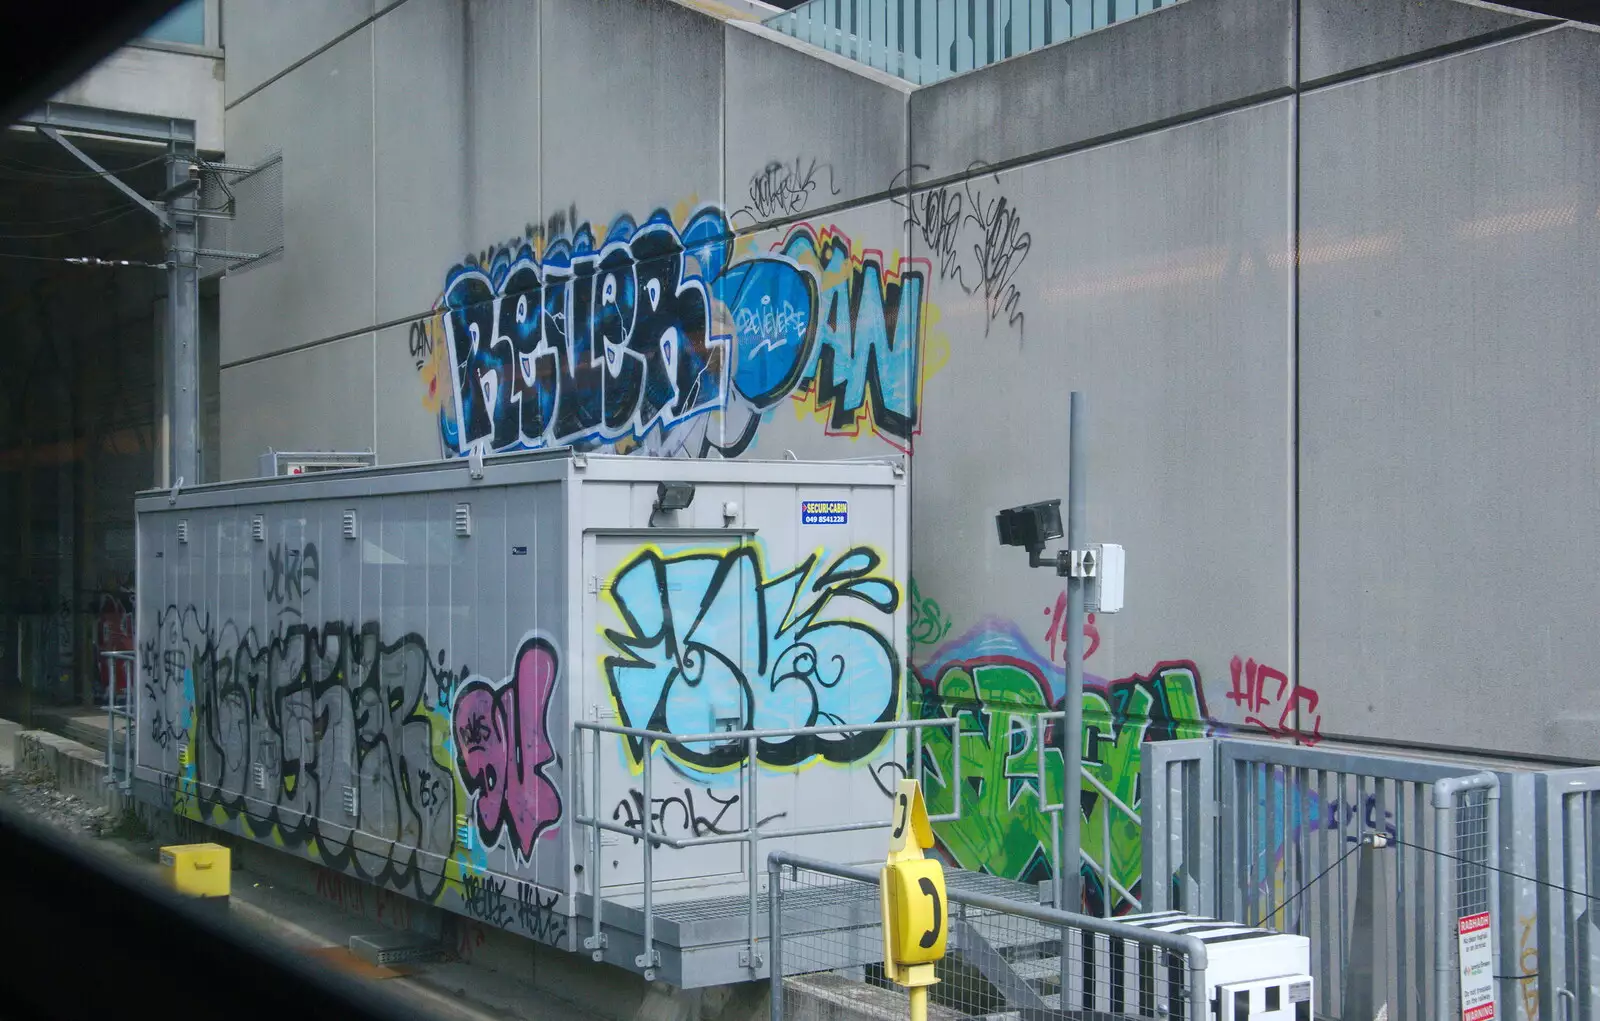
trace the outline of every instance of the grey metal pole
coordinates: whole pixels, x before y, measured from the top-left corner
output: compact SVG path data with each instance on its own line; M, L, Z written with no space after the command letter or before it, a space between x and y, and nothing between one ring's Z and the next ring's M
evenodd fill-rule
M1451 988L1452 971L1451 948L1452 938L1455 934L1455 891L1449 877L1452 849L1453 791L1447 791L1441 798L1439 784L1435 784L1433 800L1434 818L1434 938L1434 1015L1437 1021L1449 1021L1458 1016Z
M1063 699L1062 751L1064 768L1062 861L1058 863L1058 909L1076 913L1083 911L1081 883L1081 771L1082 753L1083 625L1085 609L1084 581L1080 578L1067 578L1066 675ZM1066 530L1067 549L1082 550L1086 516L1085 447L1082 393L1073 390L1069 402L1069 473Z
M199 328L197 247L198 235L196 211L198 192L173 199L168 205L170 224L167 231L168 291L166 332L167 350L169 450L169 487L181 479L186 487L201 483L199 448ZM166 180L169 188L189 180L189 165L176 142L169 150Z
M770 969L769 974L769 1011L770 1021L782 1021L784 988L782 956L782 910L781 875L782 865L768 858L768 870L769 889L768 898L769 924L768 932Z

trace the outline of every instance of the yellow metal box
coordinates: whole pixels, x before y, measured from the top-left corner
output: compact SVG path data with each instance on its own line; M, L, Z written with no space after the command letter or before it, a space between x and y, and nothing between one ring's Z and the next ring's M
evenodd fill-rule
M213 843L199 843L183 845L169 845L160 849L160 863L167 871L168 882L173 890L181 895L197 897L227 897L230 893L231 861L229 848Z
M905 966L937 961L945 955L947 936L947 920L945 908L945 886L942 866L935 858L893 862L887 866L885 878L888 884L891 942L895 963Z

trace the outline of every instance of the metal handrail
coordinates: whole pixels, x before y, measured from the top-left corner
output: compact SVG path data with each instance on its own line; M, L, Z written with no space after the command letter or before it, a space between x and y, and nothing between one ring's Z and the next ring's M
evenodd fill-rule
M1046 814L1061 814L1069 803L1067 791L1063 791L1063 802L1050 804L1046 783L1047 723L1057 720L1065 721L1066 712L1057 710L1036 714L1036 740L1037 772L1040 779L1040 811ZM1139 910L1143 910L1142 901L1116 879L1112 869L1111 854L1110 811L1102 813L1102 859L1098 864L1084 848L1078 848L1079 859L1101 876L1103 883ZM1080 776L1111 806L1123 813L1138 827L1142 827L1142 819L1139 812L1124 802L1091 773L1080 772ZM1056 846L1055 861L1062 862L1060 824L1052 827L1052 836ZM1112 917L1112 896L1103 896L1102 911L1104 917Z
M591 852L591 933L582 943L596 962L603 960L607 941L602 928L603 901L601 832L614 832L641 842L644 928L642 953L635 957L635 966L643 969L647 980L653 979L661 958L654 945L653 854L659 844L675 849L715 844L742 843L747 845L746 866L748 877L747 946L740 956L740 964L755 974L764 963L758 952L757 919L760 868L759 845L761 840L889 828L892 820L870 821L763 831L757 807L758 745L761 739L911 730L914 768L920 780L922 768L922 730L934 727L950 727L956 752L952 783L959 792L961 780L959 716L862 724L726 731L690 735L588 721L577 722L573 729L592 733L590 813L574 815L574 823L594 830ZM744 741L750 767L744 774L744 797L749 825L735 832L677 839L652 831L652 763L655 742L683 745L704 742L728 743ZM642 759L642 818L638 829L604 821L600 816L604 804L600 746L602 734L644 740ZM930 817L930 822L947 822L961 819L959 796L952 812Z
M1059 929L1073 928L1138 944L1151 944L1185 956L1188 969L1188 1021L1202 1021L1209 998L1206 991L1207 949L1197 936L1174 933L1002 898L947 886L944 894L949 902L1026 918ZM828 862L777 850L768 855L769 944L772 958L772 1021L781 1021L783 977L782 969L781 872L785 866L856 881L877 887L882 879L877 871ZM1061 938L1062 962L1065 969L1068 941L1064 930Z
M123 791L131 790L133 766L134 710L136 699L134 665L137 657L133 651L123 650L100 652L101 658L111 661L110 681L107 699L106 784L115 784ZM117 734L116 721L120 716L125 722L122 732L123 754L123 776L119 782L116 775L116 748ZM116 694L119 664L127 663L126 670L125 701L122 707L118 707Z

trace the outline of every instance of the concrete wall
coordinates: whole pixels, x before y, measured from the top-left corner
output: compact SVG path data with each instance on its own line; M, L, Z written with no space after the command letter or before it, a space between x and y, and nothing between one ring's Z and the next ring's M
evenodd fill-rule
M1090 533L1129 548L1128 610L1088 628L1090 768L1134 804L1141 742L1223 730L1307 745L1326 740L1401 742L1586 759L1593 632L1596 477L1594 322L1600 104L1584 83L1600 42L1594 32L1464 0L1196 0L920 90L716 12L713 3L411 0L396 9L310 4L305 25L250 35L247 17L229 20L229 159L285 152L286 248L283 258L224 281L224 473L249 474L261 448L374 446L384 462L567 442L682 456L913 456L912 655L928 713L988 708L963 751L983 782L941 844L959 864L1037 879L1049 871L1031 747L1015 755L1013 726L1064 696L1061 587L993 540L999 508L1065 494L1065 396L1075 386L1088 395ZM625 296L608 306L601 272L586 320L567 275L610 254ZM1126 886L1139 880L1138 826L1114 816L1113 871ZM656 390L627 389L570 357L636 359ZM637 316L650 281L669 286L656 331L618 332L617 315ZM601 404L558 423L560 401L585 392ZM932 782L934 811L954 795Z
M191 120L195 122L197 147L204 153L222 152L224 140L224 72L221 52L131 44L120 48L52 99L90 107Z

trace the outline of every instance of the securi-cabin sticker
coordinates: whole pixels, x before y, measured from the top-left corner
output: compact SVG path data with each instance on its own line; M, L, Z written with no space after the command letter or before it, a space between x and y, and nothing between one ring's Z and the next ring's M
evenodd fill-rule
M848 519L847 501L810 500L801 502L801 524L812 525L842 525L847 523Z

